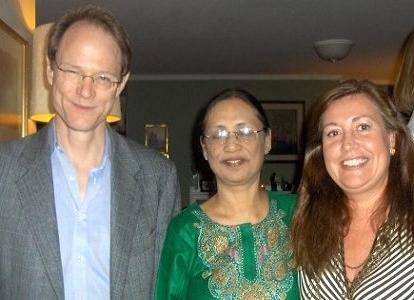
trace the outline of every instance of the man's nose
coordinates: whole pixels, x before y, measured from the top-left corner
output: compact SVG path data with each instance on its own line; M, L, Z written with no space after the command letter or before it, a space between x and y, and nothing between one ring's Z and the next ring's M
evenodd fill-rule
M81 79L79 90L80 88L80 94L85 98L89 98L93 96L95 92L94 83L93 77L89 76L85 76Z

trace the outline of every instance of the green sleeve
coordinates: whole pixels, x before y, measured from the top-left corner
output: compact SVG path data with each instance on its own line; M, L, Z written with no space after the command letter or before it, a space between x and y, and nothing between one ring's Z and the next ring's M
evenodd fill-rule
M155 291L155 299L159 300L172 299L186 299L190 276L191 267L197 252L196 247L195 231L194 226L191 221L188 223L188 216L181 214L174 219L169 225L160 260Z

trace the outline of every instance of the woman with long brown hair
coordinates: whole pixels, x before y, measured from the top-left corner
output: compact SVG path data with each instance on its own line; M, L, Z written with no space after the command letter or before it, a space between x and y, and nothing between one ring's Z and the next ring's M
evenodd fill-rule
M414 148L408 131L401 116L386 94L368 81L346 81L327 92L314 102L309 117L303 176L299 190L299 201L293 222L293 242L296 257L300 270L301 299L413 299L414 291L414 177Z

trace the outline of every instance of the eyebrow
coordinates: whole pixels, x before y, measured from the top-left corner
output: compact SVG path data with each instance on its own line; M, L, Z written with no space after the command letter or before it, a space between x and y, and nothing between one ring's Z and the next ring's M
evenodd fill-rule
M352 123L356 122L363 118L368 118L372 120L374 120L372 116L366 115L359 115L361 116L357 116L353 118L352 119ZM339 125L335 122L328 122L330 123L324 124L322 128L326 128L328 126L335 126Z
M235 127L246 126L254 126L254 125L248 122L247 123L245 122L241 122L236 124L235 123ZM217 125L212 125L212 127L220 127L227 128L227 126L220 124L215 124Z
M81 72L86 73L81 66L75 65L69 63L65 63L63 62L58 66L62 66L62 65L69 68L73 68L76 69ZM111 71L107 71L102 70L92 73L95 74L105 74L110 75L116 77L117 77L114 72L113 74Z

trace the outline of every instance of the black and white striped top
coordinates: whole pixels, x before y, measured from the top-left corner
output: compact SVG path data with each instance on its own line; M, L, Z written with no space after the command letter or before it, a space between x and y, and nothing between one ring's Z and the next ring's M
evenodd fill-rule
M383 230L378 235L374 244L374 248L367 262L361 271L350 285L346 279L343 255L340 253L330 261L330 270L325 270L320 277L312 279L300 269L300 287L301 299L342 300L395 300L414 299L414 267L413 242L408 242L406 236L399 237L393 230L388 228L390 230ZM390 243L390 247L386 248L386 243Z

